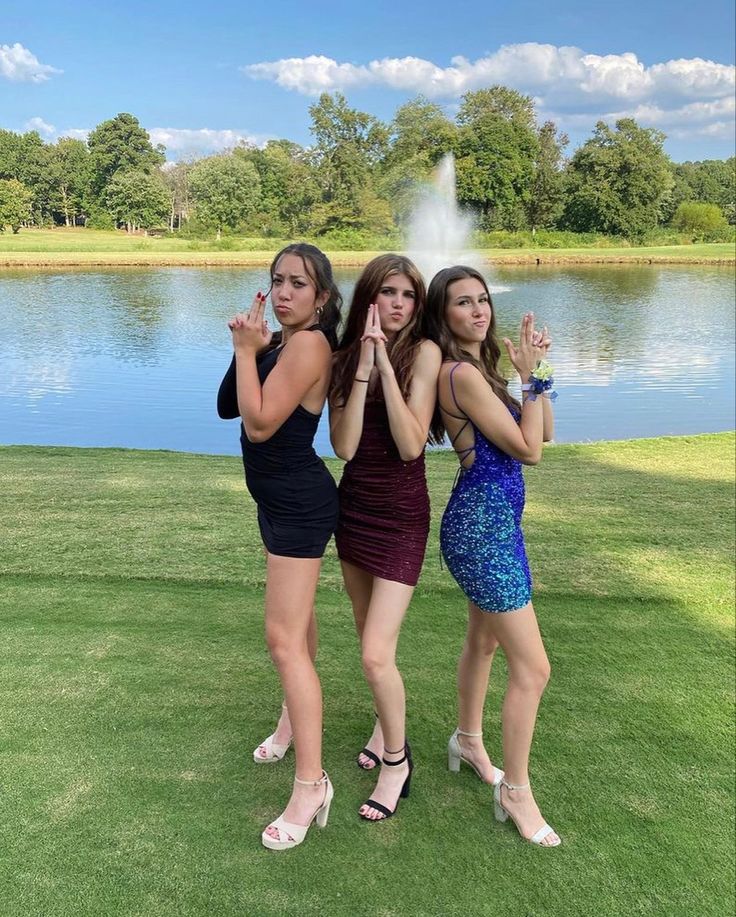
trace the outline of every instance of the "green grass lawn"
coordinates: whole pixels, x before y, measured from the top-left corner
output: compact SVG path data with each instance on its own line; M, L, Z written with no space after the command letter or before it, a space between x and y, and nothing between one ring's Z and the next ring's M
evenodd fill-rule
M313 829L298 850L276 855L260 847L259 833L287 801L294 756L271 768L253 765L250 751L271 731L280 701L277 679L264 646L262 628L263 562L255 520L237 458L172 453L23 447L0 447L2 666L0 670L3 853L0 857L0 913L5 917L103 915L372 915L497 915L501 916L732 915L734 904L733 434L549 447L541 467L529 470L526 532L536 584L535 602L553 667L533 749L532 776L543 811L565 841L556 851L525 845L511 826L493 822L490 791L466 768L457 777L446 770L446 741L455 724L454 671L466 620L461 596L438 562L437 526L456 468L451 455L431 454L428 461L434 525L422 579L401 635L400 658L408 693L408 726L417 764L410 797L395 818L379 826L362 823L355 812L373 783L353 762L371 727L371 707L333 548L326 559L318 600L322 644L318 664L325 694L325 762L337 790L327 830ZM501 659L493 677L485 730L489 749L501 764L498 712L505 678Z
M282 243L273 240L238 237L224 239L219 242L174 238L145 237L117 231L60 228L52 230L24 229L17 234L7 233L0 234L0 266L73 265L85 266L102 265L267 265ZM709 243L703 244L644 247L549 249L486 249L479 254L496 263L563 263L606 263L629 262L678 263L699 262L734 263L736 252L732 243ZM336 265L363 265L378 253L362 251L340 251L328 253Z

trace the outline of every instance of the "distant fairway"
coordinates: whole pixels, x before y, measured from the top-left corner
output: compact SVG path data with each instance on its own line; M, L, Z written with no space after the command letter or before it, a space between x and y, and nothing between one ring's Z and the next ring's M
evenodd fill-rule
M22 229L18 234L0 233L0 267L49 266L122 266L189 265L193 266L224 265L259 266L270 263L274 253L288 241L247 237L226 237L219 241L208 241L128 235L124 232L58 228L51 230ZM551 249L487 249L480 252L481 256L496 264L653 263L736 263L736 251L732 243L711 243L678 246ZM334 264L340 266L359 266L365 264L379 252L373 251L327 251Z

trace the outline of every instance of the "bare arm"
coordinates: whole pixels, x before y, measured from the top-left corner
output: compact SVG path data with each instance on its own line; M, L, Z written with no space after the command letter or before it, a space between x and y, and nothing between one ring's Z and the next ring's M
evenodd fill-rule
M551 399L543 396L541 399L543 407L543 442L551 442L554 438L554 416Z
M379 367L382 389L387 409L390 430L402 461L410 461L419 457L425 448L436 399L437 381L442 359L440 350L433 342L425 340L420 345L415 362L408 400L404 400L392 367L382 343L376 344L376 362Z
M345 404L339 406L330 401L330 433L331 443L337 456L346 461L350 461L357 451L363 431L364 412L368 389L375 364L375 338L363 336L358 364L350 394ZM371 305L368 311L364 332L368 332L374 325L375 306Z
M368 387L368 382L356 381L358 377L369 379L369 375L364 377L358 372L349 396L344 405L338 406L331 401L329 407L330 429L331 443L336 455L346 461L350 461L356 453L363 432L364 411Z
M233 323L233 339L235 350L238 407L247 438L252 442L262 442L268 440L292 413L318 381L329 371L330 359L329 345L322 335L305 331L294 334L285 346L278 362L262 386L257 373L256 356L270 341L271 336L263 322L264 298L256 303L248 316L239 316Z
M541 459L544 430L544 406L548 399L538 396L533 400L525 395L522 407L521 420L518 425L506 406L492 390L478 369L467 364L461 364L455 374L456 390L460 407L485 437L504 452L525 464L536 465ZM504 340L511 361L523 381L527 380L543 352L539 335L535 335L533 315L529 312L522 319L519 344L516 348L509 339Z
M543 433L543 398L538 397L534 402L525 398L522 409L521 423L517 423L507 407L493 391L479 370L469 364L461 364L454 374L455 392L460 408L486 438L501 450L524 464L535 465L541 460Z

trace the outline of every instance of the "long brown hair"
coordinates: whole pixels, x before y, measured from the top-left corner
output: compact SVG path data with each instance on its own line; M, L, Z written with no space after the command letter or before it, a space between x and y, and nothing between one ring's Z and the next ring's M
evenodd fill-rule
M423 317L426 299L426 287L422 276L412 261L401 255L388 253L378 256L367 264L357 281L343 332L335 356L330 397L333 404L343 406L349 397L359 360L361 341L370 304L375 302L379 292L389 276L400 274L406 275L412 283L415 295L415 307L408 323L387 346L388 354L400 389L405 400L409 396L415 358L423 337L422 333Z
M301 258L307 275L315 285L317 296L325 292L329 292L329 298L320 311L318 317L319 328L325 335L333 351L337 348L337 328L341 315L342 297L334 280L331 263L324 253L314 245L301 242L287 245L276 254L270 266L269 272L272 285L274 275L278 262L284 255L294 254ZM272 336L271 347L278 346L281 341L281 332L277 332Z
M498 369L501 351L496 335L495 309L485 279L477 270L469 266L457 265L438 272L431 281L428 292L424 326L424 336L434 341L440 347L444 361L457 362L467 362L476 367L487 381L496 395L508 406L520 411L522 405L508 392L508 382ZM491 306L491 319L486 336L481 344L479 360L462 348L447 326L446 315L450 285L461 279L476 279L482 284ZM437 403L430 428L430 440L435 443L443 443L445 428Z

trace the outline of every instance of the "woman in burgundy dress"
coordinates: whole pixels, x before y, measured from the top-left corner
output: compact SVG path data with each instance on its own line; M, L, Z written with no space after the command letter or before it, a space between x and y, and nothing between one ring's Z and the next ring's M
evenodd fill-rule
M331 440L336 454L347 461L339 488L340 510L336 542L361 644L363 669L373 694L377 718L371 738L358 757L358 765L369 771L383 762L373 795L358 812L366 820L382 820L394 814L401 796L408 796L412 763L405 735L405 698L403 682L395 661L399 630L421 570L429 529L429 503L424 464L424 451L435 404L441 353L436 344L421 337L420 329L426 294L425 284L414 263L400 255L386 254L373 259L365 268L356 285L343 336L335 356L329 401Z

